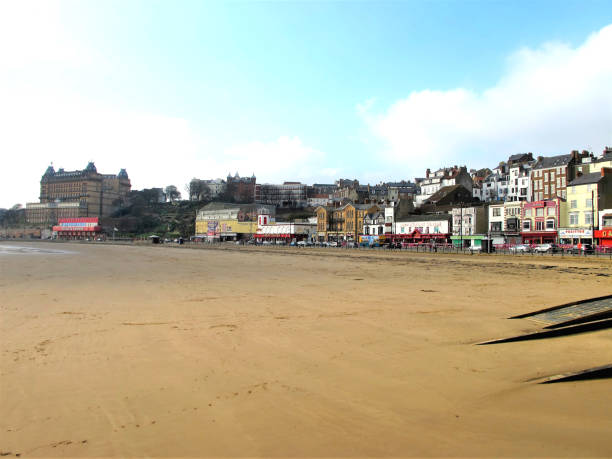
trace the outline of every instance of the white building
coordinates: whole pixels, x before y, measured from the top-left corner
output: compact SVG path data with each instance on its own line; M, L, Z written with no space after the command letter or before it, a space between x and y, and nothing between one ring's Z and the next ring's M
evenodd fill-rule
M389 206L384 208L384 234L395 234L395 214L396 206Z
M365 235L382 235L385 231L385 213L378 211L366 215L364 218L364 229L363 231Z
M434 194L442 188L448 186L459 184L463 185L467 189L472 193L473 182L465 166L460 167L454 166L451 168L443 168L432 173L428 168L426 172L426 178L420 181L420 194L415 197L415 204L417 207L421 205Z
M489 227L488 221L489 217L489 213L486 206L477 206L472 207L454 207L452 211L453 220L453 241L461 241L462 245L476 246L480 246L481 240L486 238Z
M287 242L304 240L313 241L316 239L317 227L316 223L305 223L284 223L258 224L257 233L253 236L257 239L272 240L286 240Z
M417 232L423 235L440 235L449 236L451 233L451 219L449 214L433 214L431 215L416 215L404 218L402 220L395 222L396 234L403 235L409 235Z
M508 187L505 200L510 201L531 201L531 176L532 164L522 164L514 165L509 168Z
M493 244L504 244L504 238L503 231L505 231L504 225L505 221L505 209L503 203L489 205L488 210L488 230L491 236Z
M333 204L333 198L331 194L316 194L307 198L307 206L312 207L327 206Z

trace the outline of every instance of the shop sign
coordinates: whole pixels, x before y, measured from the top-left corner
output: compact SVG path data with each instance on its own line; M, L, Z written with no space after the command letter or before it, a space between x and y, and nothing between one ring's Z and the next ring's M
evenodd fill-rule
M207 225L208 227L207 235L212 236L216 234L218 234L218 222L216 221L208 221Z
M595 233L595 237L598 238L612 238L612 229L605 229L603 230L596 230Z
M578 238L582 237L591 238L593 233L591 229L581 228L559 228L558 233L559 237L564 238Z

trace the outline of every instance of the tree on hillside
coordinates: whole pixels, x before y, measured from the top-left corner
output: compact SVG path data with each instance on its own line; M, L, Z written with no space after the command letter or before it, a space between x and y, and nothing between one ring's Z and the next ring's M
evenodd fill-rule
M172 185L168 185L165 189L166 200L172 202L176 201L181 199L181 194L178 190L176 186Z
M201 180L194 178L191 182L185 185L185 190L188 194L189 200L196 201L209 201L212 195L211 190L208 184Z
M0 225L6 227L23 225L25 222L25 210L21 204L16 204L9 209L2 209L0 213Z

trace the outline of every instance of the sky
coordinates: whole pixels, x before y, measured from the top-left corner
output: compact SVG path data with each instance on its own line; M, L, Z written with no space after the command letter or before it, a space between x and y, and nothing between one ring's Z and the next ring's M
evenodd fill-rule
M612 138L612 1L417 1L359 2L151 1L1 1L0 10L0 208L38 201L40 178L49 165L68 170L82 169L92 160L100 173L116 173L126 167L134 189L175 185L181 192L192 178L225 178L227 174L256 175L258 183L301 181L307 183L332 183L339 178L358 178L363 184L423 177L425 169L461 164L470 168L493 167L513 153L526 152L547 156L585 148L599 155Z

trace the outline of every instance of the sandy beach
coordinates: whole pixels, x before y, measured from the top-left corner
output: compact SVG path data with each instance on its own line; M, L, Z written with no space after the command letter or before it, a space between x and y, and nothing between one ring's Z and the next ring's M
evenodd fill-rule
M481 346L474 343L539 329L539 325L528 320L506 320L509 316L563 303L612 293L612 262L572 258L435 255L323 249L261 249L205 250L167 247L36 243L13 244L37 250L5 250L0 256L0 453L12 456L216 456L301 457L414 456L445 457L504 456L543 457L612 456L612 379L544 385L529 382L535 378L612 363L612 329L544 340Z

